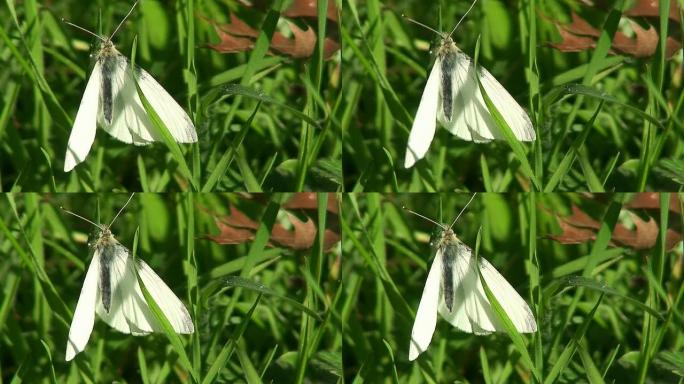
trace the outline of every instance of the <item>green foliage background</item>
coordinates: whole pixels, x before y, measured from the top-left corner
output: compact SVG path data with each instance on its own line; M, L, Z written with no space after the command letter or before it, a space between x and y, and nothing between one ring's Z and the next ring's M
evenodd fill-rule
M10 1L0 7L0 55L6 65L0 76L3 93L0 114L0 187L3 191L69 192L74 191L230 191L235 190L264 191L337 190L341 188L341 132L333 117L339 96L339 55L326 62L318 50L308 60L293 60L283 56L267 56L268 43L281 13L291 3L280 0L259 9L248 9L238 2L202 1L142 1L113 40L123 55L130 57L135 47L135 62L156 78L190 115L198 130L199 144L181 146L184 155L172 155L163 143L140 147L123 144L98 128L94 145L85 163L69 173L62 172L66 145L92 65L88 53L100 46L98 40L61 22L61 18L108 36L132 6L131 1L74 1L44 2L30 0L15 4ZM220 41L211 22L226 23L231 13L254 26L261 34L252 51L238 54L222 54L209 49L206 45ZM335 33L336 25L326 19L323 13L307 22L318 30L319 23ZM228 84L239 84L243 87L234 93ZM181 172L185 162L190 175Z
M519 349L504 331L483 337L459 332L439 316L430 347L413 362L408 361L409 342L415 314L432 260L429 239L436 226L403 210L403 206L442 222L451 223L472 194L350 194L345 197L345 216L342 223L345 285L344 338L343 356L347 382L405 383L483 382L488 383L526 382L679 382L683 379L681 368L683 339L681 331L683 315L682 242L672 251L665 250L660 239L653 249L644 251L608 246L615 223L626 220L619 212L631 195L598 194L588 197L578 194L486 194L479 194L453 228L457 236L474 249L481 229L479 255L489 260L530 305L538 323L539 332L522 336L524 347ZM576 245L564 245L548 239L548 235L561 233L554 215L569 216L573 203L601 223L595 241ZM660 228L665 223L682 230L682 215L650 211ZM636 214L647 220L646 211L637 209ZM678 209L684 208L684 197L680 196ZM668 195L662 194L660 202L667 201Z
M159 333L138 337L117 333L96 316L95 327L85 350L69 363L63 361L69 328L90 258L86 241L94 226L59 210L60 206L94 220L108 223L130 196L121 194L62 194L58 195L8 194L0 199L0 255L0 277L3 287L0 297L0 379L4 382L30 382L61 383L122 381L152 383L175 382L270 382L334 382L341 374L341 342L339 319L335 309L339 290L339 248L324 253L317 245L305 252L276 247L266 247L271 227L285 218L279 208L288 195L260 195L253 200L234 194L138 194L113 225L112 232L123 245L132 250L137 238L136 256L145 260L187 306L195 325L195 333L190 336ZM232 205L261 224L253 241L236 245L219 245L203 237L218 232L213 216L227 214ZM326 218L327 212L324 207L314 215ZM181 339L179 349L170 340L177 337Z
M474 58L479 38L478 63L487 68L528 112L537 133L535 144L523 144L519 155L514 152L517 142L498 141L486 144L476 144L458 139L439 127L426 157L409 170L403 168L407 139L434 58L428 52L439 44L438 35L402 18L401 14L448 33L470 6L470 2L397 0L384 2L377 0L360 2L349 0L343 23L343 76L349 109L345 123L344 172L346 191L396 192L533 190L538 191L679 191L684 183L684 128L682 124L682 51L672 60L666 61L660 47L652 58L637 59L609 54L611 37L618 30L626 30L627 22L619 23L621 11L634 5L632 1L610 1L590 7L578 2L480 0L452 37L462 51ZM561 41L553 21L568 22L573 11L597 27L600 33L595 49L579 53L562 53L547 45ZM670 34L680 42L681 25L668 21L669 1L662 1L660 16L648 19L662 37Z

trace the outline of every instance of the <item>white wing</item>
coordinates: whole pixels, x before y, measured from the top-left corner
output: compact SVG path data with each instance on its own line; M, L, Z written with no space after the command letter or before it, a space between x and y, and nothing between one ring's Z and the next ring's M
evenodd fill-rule
M70 361L79 353L84 350L93 328L98 289L98 278L100 273L99 256L95 255L92 260L88 269L70 327L66 351L66 361Z
M453 312L449 311L444 302L440 302L439 313L449 322L457 328L463 331L478 334L486 334L496 331L494 324L496 318L487 299L475 268L475 260L472 256L472 250L468 247L460 245L458 254L454 261L453 269L454 297Z
M490 114L478 85L477 80L478 75L487 94L519 141L534 141L536 136L530 120L527 114L506 90L486 69L481 67L477 71L468 55L458 52L455 60L456 64L452 82L455 96L453 116L452 121L446 121L442 112L438 115L439 121L453 134L462 139L482 142L504 138Z
M140 145L145 145L155 141L160 141L161 137L147 115L136 90L133 68L127 58L118 52L105 60L114 60L111 76L112 90L112 120L110 125L102 116L101 122L105 130L120 141ZM141 89L157 114L164 123L175 140L182 143L197 142L197 137L193 123L185 112L154 78L141 68L136 66L135 70L138 71L138 83Z
M180 300L163 281L142 259L139 259L138 272L145 286L177 333L186 334L194 333L194 326L191 318L186 308Z
M405 168L409 168L413 166L417 160L422 159L427 151L435 134L439 96L441 69L441 63L439 57L434 64L427 81L409 136L404 164Z
M96 62L85 89L69 138L66 153L64 167L64 171L68 172L73 169L76 165L84 161L90 149L95 138L100 97L101 77L101 66L99 62Z
M143 335L153 332L163 332L150 308L145 300L135 275L135 264L127 249L117 243L115 253L116 257L111 262L112 299L109 312L99 303L97 310L98 315L111 326L121 332L136 335ZM191 319L184 306L168 287L152 270L144 261L139 260L138 272L146 287L177 333L194 333L194 327Z
M418 355L426 350L430 343L436 326L438 302L440 301L440 290L442 270L442 252L438 250L428 275L416 315L412 331L409 352L409 360L412 361L416 359Z
M522 333L529 333L537 331L537 325L531 310L525 301L518 293L498 271L484 258L480 258L480 269L485 280L488 286L518 331Z
M127 249L118 243L115 243L110 262L111 299L109 311L105 309L100 299L98 300L97 313L106 323L120 332L135 335L144 335L155 331L156 320L146 303L137 283L136 277L132 268L134 262Z
M143 93L166 126L176 141L180 143L188 143L197 142L197 136L195 128L191 120L185 111L153 77L143 69L138 67L140 72L138 82Z
M466 312L465 299L464 290L462 284L465 278L464 271L467 271L467 267L465 268L460 264L462 261L462 257L458 256L455 260L457 264L449 267L452 268L453 285L452 290L454 294L452 308L453 312L449 311L443 299L439 301L439 308L438 310L442 317L458 329L465 332L473 333L473 328ZM464 246L463 249L468 250Z
M486 334L497 331L504 331L485 293L475 265L475 260L470 249L464 247L468 254L459 255L454 266L455 295L454 312L449 312L444 303L440 303L439 313L449 322L460 330L477 334ZM480 257L480 269L487 284L519 332L526 333L536 331L536 322L527 304L514 289L494 268L486 259Z

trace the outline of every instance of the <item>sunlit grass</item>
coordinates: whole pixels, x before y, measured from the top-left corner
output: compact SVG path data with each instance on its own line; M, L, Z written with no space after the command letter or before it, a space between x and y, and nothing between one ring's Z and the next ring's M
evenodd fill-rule
M333 116L340 93L335 74L339 67L339 55L325 62L320 55L298 60L267 54L268 42L285 3L277 2L268 10L229 7L218 1L197 1L174 2L142 1L113 40L122 55L131 56L133 41L137 38L135 62L149 72L186 110L196 126L199 140L197 144L180 145L182 153L172 153L162 142L141 148L121 143L99 128L88 159L69 174L62 171L67 140L92 66L88 53L97 48L98 40L61 22L61 18L108 36L134 2L93 2L65 1L50 3L30 1L3 4L3 18L0 24L0 54L7 59L0 81L3 86L3 108L0 112L0 189L6 191L106 191L117 190L146 191L228 191L235 190L266 191L341 190L341 153L340 130ZM206 46L219 41L214 28L205 18L221 23L227 22L231 12L250 21L263 35L249 52L222 55ZM277 102L261 102L249 96L255 89ZM324 17L311 19L313 24L336 28ZM226 91L229 84L242 84L245 88L238 93Z
M348 119L344 121L345 143L344 154L345 188L350 191L422 192L455 190L468 191L604 191L681 190L684 150L684 129L679 118L684 97L681 79L681 53L670 62L657 53L653 58L639 59L610 54L610 38L618 27L621 2L613 2L600 9L555 2L480 0L453 36L458 46L467 54L474 58L476 42L480 40L479 63L490 71L530 115L537 134L534 144L523 144L527 156L523 159L507 141L477 144L460 140L439 127L426 157L409 170L402 168L408 136L434 58L428 50L437 46L439 36L401 18L402 14L440 30L449 31L470 6L470 2L424 2L397 0L389 2L368 2L346 1L348 12L343 24L342 37L346 48L343 57ZM591 21L601 34L594 49L578 53L563 53L548 46L561 40L552 19L569 23L571 10ZM667 6L659 18L667 21ZM649 19L658 26L658 17Z
M627 246L613 247L610 241L622 207L631 195L595 195L591 200L578 194L487 194L478 195L454 228L456 235L474 249L481 230L479 255L490 261L530 305L537 321L539 332L522 335L523 345L513 342L520 334L495 333L487 336L476 336L458 331L440 317L430 347L413 362L408 362L409 342L414 318L432 259L429 241L434 225L403 210L402 206L449 224L472 195L468 194L354 194L346 196L343 226L345 271L344 361L347 380L379 383L470 382L502 383L507 382L646 382L681 381L682 373L671 364L681 358L681 302L684 291L681 274L682 242L670 252L659 241L652 249L637 251ZM599 222L594 240L579 244L561 244L546 237L562 233L554 215L569 216L573 203ZM683 217L663 209L649 211L659 225L679 227ZM684 206L684 200L680 199L676 210ZM660 202L667 202L667 195L662 195ZM634 210L644 216L645 210Z
M195 326L194 335L166 335L162 333L139 337L119 333L97 318L87 348L68 363L64 361L69 327L90 258L86 241L93 226L61 211L60 206L100 222L108 223L129 196L125 194L88 195L77 194L61 195L16 194L1 196L0 245L3 255L0 273L4 288L0 295L0 320L3 381L53 382L201 382L272 381L303 382L307 380L333 382L341 375L341 339L334 301L339 287L339 261L334 251L325 253L317 246L310 250L294 251L288 248L267 246L271 227L282 220L277 216L287 195L262 195L257 202L232 194L137 194L112 227L113 234L127 248L132 249L137 235L136 257L144 259L187 306ZM213 215L228 214L231 204L260 223L252 241L234 245L219 245L203 237L218 232ZM316 216L327 218L324 204ZM178 346L168 340L179 337Z

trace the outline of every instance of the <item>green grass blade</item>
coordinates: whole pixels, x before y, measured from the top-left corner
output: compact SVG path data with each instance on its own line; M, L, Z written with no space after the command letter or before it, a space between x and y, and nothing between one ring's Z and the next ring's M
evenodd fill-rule
M139 231L139 229L136 229L132 251L132 256L136 265L135 271L137 280L147 304L161 327L164 331L164 333L173 347L174 351L178 354L180 363L188 372L192 377L195 382L199 382L200 376L199 372L195 372L191 363L185 351L185 347L183 346L183 342L180 337L175 331L173 327L164 313L147 289L143 281L138 274L137 266L136 253Z
M474 256L477 261L478 268L477 268L480 281L483 287L488 300L491 304L494 312L499 320L522 358L524 364L538 381L541 381L541 373L537 371L536 367L530 356L524 339L522 335L516 328L501 305L498 300L488 286L479 267L479 248L481 235L481 231L478 231L478 234Z

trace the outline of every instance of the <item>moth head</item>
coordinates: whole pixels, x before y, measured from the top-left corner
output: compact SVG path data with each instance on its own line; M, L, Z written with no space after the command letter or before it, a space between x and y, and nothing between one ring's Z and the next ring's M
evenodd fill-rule
M452 229L443 224L439 224L438 226L434 228L431 234L430 239L430 244L432 248L437 248L445 238L448 238L454 235L454 233Z
M67 210L60 206L63 211L69 214L79 218L91 224L96 228L89 235L88 240L88 244L90 248L96 245L98 241L107 240L112 238L112 234L110 228L114 222L122 212L131 200L134 195L134 192L128 199L126 203L122 206L109 225L99 224L80 215L71 211Z
M448 226L421 214L416 212L409 209L404 206L403 208L410 213L422 218L436 225L435 229L432 232L430 238L430 244L433 249L435 249L439 246L442 241L454 238L456 237L452 228L460 217L465 211L466 209L473 200L476 194L475 192L470 199L457 216L452 223Z
M88 239L88 246L91 248L97 245L98 241L104 238L111 237L111 232L109 228L104 226L100 224L97 228L90 232Z
M68 21L63 18L61 20L66 24L76 28L95 37L101 41L98 56L101 56L107 53L111 53L114 48L112 41L112 39L116 34L122 26L129 17L137 5L140 0L137 0L133 5L125 16L120 22L110 36L106 37L91 31L85 28L75 24Z
M448 48L455 47L454 41L451 37L461 23L472 9L477 2L477 0L473 0L472 4L466 12L454 27L449 33L437 31L437 30L429 26L414 19L410 18L403 14L402 13L402 17L413 23L418 25L435 33L439 36L441 40L440 45L440 51L441 53L443 48Z

